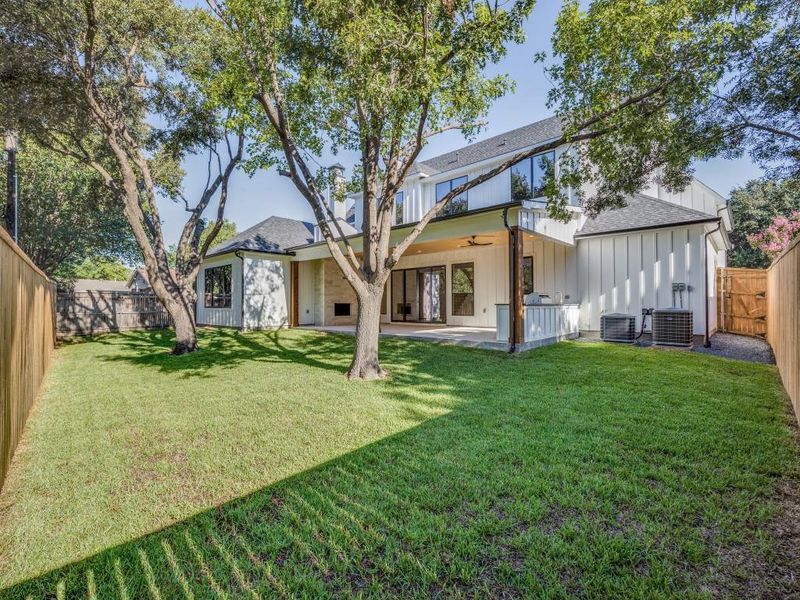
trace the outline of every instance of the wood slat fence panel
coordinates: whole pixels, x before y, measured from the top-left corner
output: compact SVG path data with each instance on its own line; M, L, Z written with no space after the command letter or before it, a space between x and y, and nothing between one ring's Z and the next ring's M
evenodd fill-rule
M720 331L760 337L766 336L767 326L767 271L762 269L732 268L717 268L717 289L718 327Z
M800 237L789 248L777 258L767 270L768 295L767 339L772 347L784 386L792 401L796 417L800 420L800 319L798 313L800 309Z
M22 434L27 416L37 396L51 360L55 341L54 299L56 294L55 285L14 242L4 229L0 228L0 488L5 480L13 454Z
M169 326L169 315L153 293L134 292L86 291L59 293L56 304L58 336L84 335L140 329L164 328Z

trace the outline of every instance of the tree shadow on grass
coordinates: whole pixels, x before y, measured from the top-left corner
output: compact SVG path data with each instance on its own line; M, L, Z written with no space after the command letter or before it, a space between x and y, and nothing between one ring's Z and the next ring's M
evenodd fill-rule
M745 367L737 381L710 378L704 369L666 369L670 362L688 359L571 344L535 352L519 360L480 351L391 340L382 345L383 360L392 367L392 398L412 404L445 390L457 400L451 412L151 534L16 585L0 593L3 598L51 597L144 598L393 596L502 597L531 596L570 597L679 596L713 590L734 596L748 576L747 566L718 564L719 551L751 539L762 524L750 508L764 501L793 454L782 444L772 415L759 413L766 397L743 403L730 398L730 384L749 385L744 378L758 371ZM348 339L337 336L281 337L269 346L258 337L231 362L275 352L281 361L299 351L305 359L338 370L347 359ZM614 372L605 353L618 362Z
M200 351L174 357L169 351L174 343L174 336L171 331L147 332L129 332L97 338L98 342L119 348L122 352L106 355L103 360L114 362L125 362L159 370L164 373L179 373L184 377L208 377L210 369L220 369L233 368L244 363L258 362L273 363L296 363L327 370L344 370L338 352L326 355L312 344L306 343L294 333L278 330L247 332L226 329L200 330L199 340ZM341 350L347 346L346 335L339 340L325 344L331 350ZM285 343L284 338L294 343Z

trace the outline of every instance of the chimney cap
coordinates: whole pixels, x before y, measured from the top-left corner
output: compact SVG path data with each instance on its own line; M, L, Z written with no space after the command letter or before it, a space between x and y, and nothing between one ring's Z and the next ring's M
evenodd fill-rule
M337 162L329 167L330 169L335 170L342 171L342 173L345 169L345 168L342 164Z

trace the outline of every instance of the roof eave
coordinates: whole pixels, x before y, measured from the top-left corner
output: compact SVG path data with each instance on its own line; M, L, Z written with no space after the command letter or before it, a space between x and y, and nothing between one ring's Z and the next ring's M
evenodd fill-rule
M508 207L521 206L521 201L512 201L506 203L487 206L474 210L452 215L446 215L433 218L429 223L435 223L486 213L504 209ZM321 245L327 243L324 240L300 246L294 246L287 249L293 251L304 249ZM414 227L419 221L392 226L391 231ZM364 234L360 231L351 235L345 236L344 240L352 240ZM336 239L341 241L341 238Z
M207 253L203 260L207 259L222 256L229 254L234 254L237 252L245 252L261 254L267 254L279 256L293 256L295 253L289 250L281 251L271 251L250 249L241 247L236 247L213 253Z
M690 220L666 224L661 224L607 231L588 233L583 234L578 231L574 236L576 239L610 235L614 235L659 229L666 229L690 225L695 225L719 221L718 217L709 216L703 219Z

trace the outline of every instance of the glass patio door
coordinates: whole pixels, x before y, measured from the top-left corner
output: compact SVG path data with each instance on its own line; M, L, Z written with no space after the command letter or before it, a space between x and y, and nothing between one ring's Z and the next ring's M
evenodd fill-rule
M429 322L446 322L446 270L443 266L412 269L396 270L392 272L391 311L391 317L393 321Z
M420 311L419 320L426 322L443 322L445 318L444 304L446 291L445 282L445 269L442 267L435 267L428 269L423 269L418 271L420 298Z

